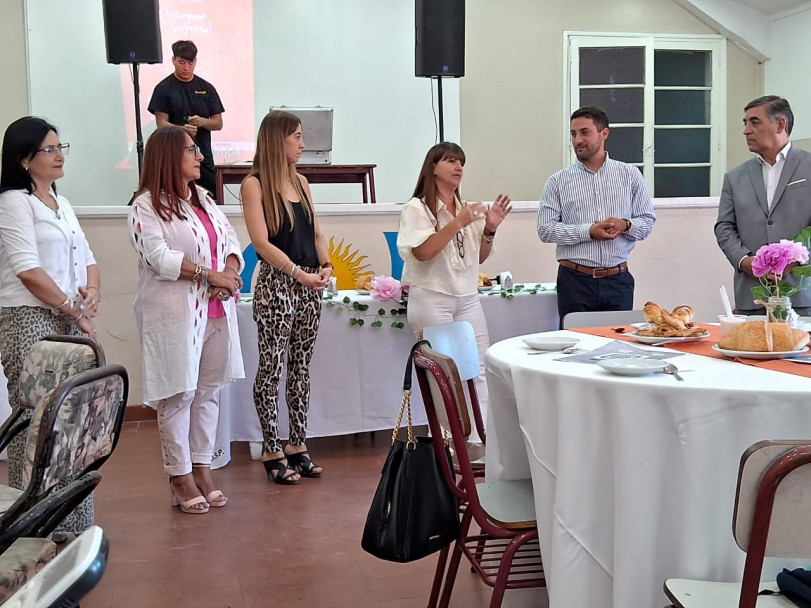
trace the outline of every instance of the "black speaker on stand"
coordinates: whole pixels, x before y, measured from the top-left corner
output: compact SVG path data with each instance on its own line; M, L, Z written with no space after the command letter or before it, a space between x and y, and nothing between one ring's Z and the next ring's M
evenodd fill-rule
M444 126L442 88L442 77L464 77L465 23L465 0L415 0L415 76L420 77L436 78L438 86L439 124L440 141L444 141Z
M140 106L139 63L155 64L163 62L158 0L103 0L103 9L107 62L111 64L131 63L132 69L134 92L136 131L136 144L139 178L142 168L144 144L141 125Z

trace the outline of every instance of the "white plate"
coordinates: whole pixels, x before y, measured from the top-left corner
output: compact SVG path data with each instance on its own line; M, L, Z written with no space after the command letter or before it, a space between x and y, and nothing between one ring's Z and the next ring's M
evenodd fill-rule
M359 289L355 289L355 292L361 295L369 295L371 291L367 290Z
M488 292L494 288L495 286L493 285L489 285L491 286L479 286L478 288L478 292L480 293L484 293Z
M806 352L810 349L807 345L800 350L794 351L764 352L757 352L741 351L722 349L716 344L711 347L712 349L728 357L735 358L744 358L756 360L765 360L782 359L796 356Z
M635 332L627 334L640 343L649 344L657 344L666 341L672 343L685 343L696 342L704 339L709 336L709 331L705 335L699 336L676 337L658 336L640 336Z
M642 376L662 371L668 363L668 361L645 358L638 359L609 359L596 362L600 367L613 374L624 376Z
M558 351L575 346L579 343L579 339L575 338L561 337L546 337L540 336L528 336L523 338L523 342L533 349L544 351Z

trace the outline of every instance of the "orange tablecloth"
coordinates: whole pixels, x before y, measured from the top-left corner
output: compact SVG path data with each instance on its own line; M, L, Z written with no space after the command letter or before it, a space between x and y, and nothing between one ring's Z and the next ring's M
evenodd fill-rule
M667 344L667 348L687 353L722 359L729 359L729 358L713 350L712 346L720 340L720 327L715 325L697 324L709 331L709 337L701 341L685 343L672 342ZM782 360L769 360L765 361L741 358L734 358L735 361L749 365L795 375L811 378L811 364L800 363ZM626 334L636 330L631 326L614 326L610 327L600 327L571 329L571 331L632 342L639 344L634 338ZM624 327L626 333L619 333L613 330L618 327Z

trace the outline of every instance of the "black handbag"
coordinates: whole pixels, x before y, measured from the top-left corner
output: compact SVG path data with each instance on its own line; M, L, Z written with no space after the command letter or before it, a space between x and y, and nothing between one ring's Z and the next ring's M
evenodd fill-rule
M422 340L413 345L408 358L403 386L403 396L393 433L391 447L382 469L381 477L366 520L361 543L363 550L381 559L402 563L414 561L441 550L456 539L460 525L457 499L446 485L438 465L432 440L428 437L414 437L412 428L410 398L412 378L412 361L415 350L428 341ZM397 439L404 409L408 414L407 441ZM447 445L442 456L451 460Z

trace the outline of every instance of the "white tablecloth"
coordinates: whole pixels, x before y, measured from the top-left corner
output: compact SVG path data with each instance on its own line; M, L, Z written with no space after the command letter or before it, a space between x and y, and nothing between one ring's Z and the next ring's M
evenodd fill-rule
M738 467L742 451L760 439L811 439L811 380L729 361L687 354L671 359L683 372L683 383L664 373L636 378L612 376L595 365L555 361L561 353L531 356L519 337L495 344L488 350L486 366L489 393L487 463L488 480L532 478L551 608L658 607L667 603L661 587L667 576L739 582L745 555L734 543L731 526ZM579 337L586 350L607 343L608 339L571 332L554 332ZM772 562L763 575L772 578L780 566Z
M369 318L363 327L349 326L350 313L325 306L311 366L311 394L308 427L308 437L329 436L392 428L401 399L404 369L410 348L416 339L407 323L404 329L388 328L389 320L380 328L371 328ZM252 317L252 304L239 303L237 311L246 378L222 389L220 415L213 468L224 466L230 459L230 441L262 442L262 435L252 396L252 387L258 364L257 329ZM552 330L558 327L557 301L555 292L540 292L534 295L520 293L511 299L485 294L480 295L492 342L522 334ZM353 292L339 292L336 302L348 295L355 301L369 305L371 310L393 307L391 303L383 303ZM414 424L426 424L426 417L415 378L412 399ZM280 386L280 436L287 437L288 423L283 380ZM543 284L549 290L554 284Z

